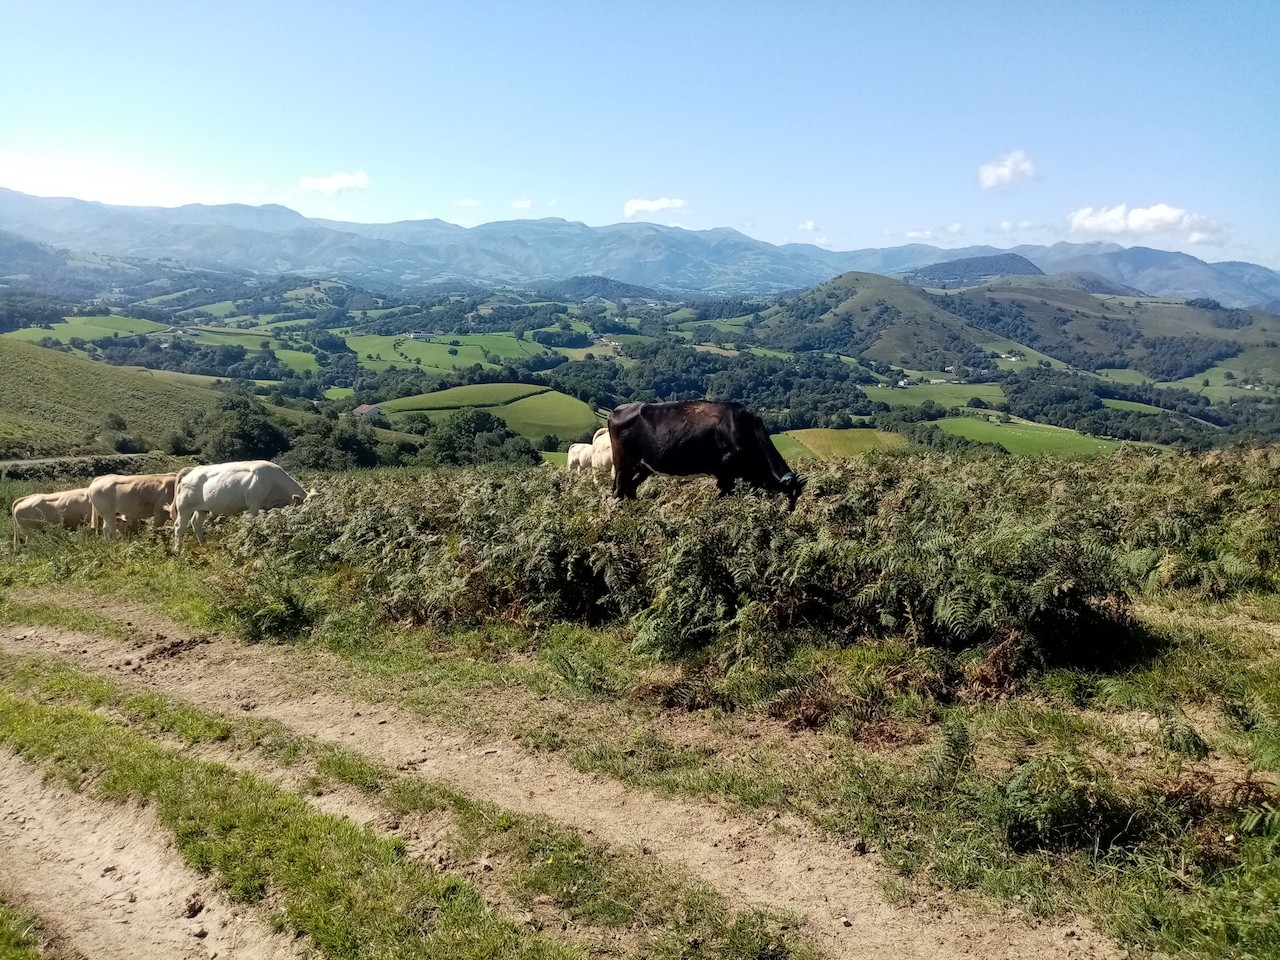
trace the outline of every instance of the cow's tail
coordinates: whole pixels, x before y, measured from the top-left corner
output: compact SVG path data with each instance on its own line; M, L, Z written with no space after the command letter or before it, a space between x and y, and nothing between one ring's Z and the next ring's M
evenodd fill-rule
M193 466L187 466L180 469L176 474L174 483L173 492L168 508L171 520L176 523L178 516L178 494L183 480L186 475L196 468Z
M13 526L13 546L16 552L20 544L19 529L17 511L18 502L16 498L11 507L11 514Z

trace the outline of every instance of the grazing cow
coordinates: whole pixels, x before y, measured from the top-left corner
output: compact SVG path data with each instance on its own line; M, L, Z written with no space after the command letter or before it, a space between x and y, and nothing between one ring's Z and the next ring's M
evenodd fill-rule
M614 471L614 495L620 499L633 498L639 485L654 472L675 475L709 474L715 477L721 496L729 492L738 479L753 486L786 495L792 510L807 481L796 476L776 449L759 417L740 404L703 401L666 403L627 403L613 410L609 419Z
M591 444L583 443L574 443L569 448L568 452L567 467L568 471L584 471L591 469L593 448Z
M203 528L210 515L222 516L273 509L304 501L309 494L282 467L270 461L257 460L234 462L185 468L179 472L171 513L175 520L174 549L180 549L185 529L190 525L198 541L203 542Z
M176 473L130 476L108 475L95 478L87 488L93 506L95 530L100 526L106 536L113 539L119 536L118 518L123 517L128 532L134 532L144 521L151 520L157 529L167 520L174 495Z
M54 493L37 493L18 498L12 503L13 547L18 547L24 535L47 527L60 526L68 530L74 530L91 523L92 507L87 487Z
M605 427L598 430L593 438L592 444L591 467L596 471L608 468L612 476L613 463L612 452L612 445L608 429Z

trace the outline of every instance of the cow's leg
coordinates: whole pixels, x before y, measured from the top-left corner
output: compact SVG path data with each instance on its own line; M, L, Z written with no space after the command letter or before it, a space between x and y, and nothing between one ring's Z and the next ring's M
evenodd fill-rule
M101 518L103 526L103 533L108 540L114 540L119 538L120 534L117 523L117 519L114 510L101 514Z
M180 507L175 518L174 533L174 548L175 552L180 550L183 537L185 531L192 519L192 511Z
M208 511L196 511L192 521L192 529L196 537L198 543L205 543L204 532L204 527L207 520L210 515Z

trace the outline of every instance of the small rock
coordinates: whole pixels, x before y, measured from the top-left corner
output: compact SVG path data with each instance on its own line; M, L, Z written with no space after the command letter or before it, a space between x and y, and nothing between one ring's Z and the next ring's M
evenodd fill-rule
M197 929L193 930L192 935L198 939L205 939L208 935L208 931L203 926L199 926Z
M839 917L839 922L846 928L852 926L852 922L850 918L846 916Z
M198 894L194 893L188 897L185 907L185 917L189 919L195 917L205 909L205 905Z
M855 854L860 856L866 854L868 850L865 840L859 839L854 842L852 849Z

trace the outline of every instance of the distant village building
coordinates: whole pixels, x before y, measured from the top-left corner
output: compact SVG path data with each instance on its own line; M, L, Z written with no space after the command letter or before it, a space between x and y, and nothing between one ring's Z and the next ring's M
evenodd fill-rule
M354 409L355 414L361 416L381 416L382 412L380 407L376 405L366 404L361 404Z

